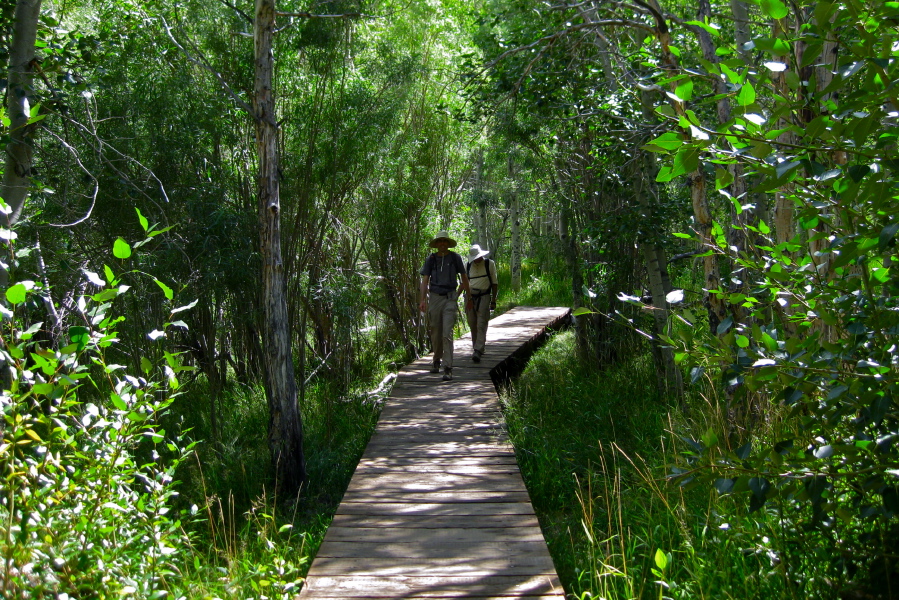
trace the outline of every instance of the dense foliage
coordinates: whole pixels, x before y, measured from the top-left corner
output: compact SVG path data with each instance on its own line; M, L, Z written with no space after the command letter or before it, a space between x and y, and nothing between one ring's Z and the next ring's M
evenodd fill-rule
M271 417L265 353L254 78L253 1L22 0L0 12L3 170L2 345L0 586L4 597L291 596L296 590L371 431L392 370L429 349L417 300L417 273L432 232L448 228L460 242L489 244L501 269L501 305L560 302L576 308L575 334L558 339L507 403L508 417L558 565L570 594L620 598L721 596L740 578L745 597L897 595L897 309L899 2L877 0L730 0L549 3L542 0L280 2L272 55L280 188L280 224L288 331L304 432L308 476L297 496L276 498L265 431ZM628 399L624 373L641 373L640 399ZM641 505L620 509L612 499L628 493Z

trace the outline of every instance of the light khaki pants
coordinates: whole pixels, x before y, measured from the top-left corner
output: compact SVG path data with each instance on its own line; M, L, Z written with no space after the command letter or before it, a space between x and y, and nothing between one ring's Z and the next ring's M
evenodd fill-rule
M431 342L434 353L434 362L439 364L442 358L444 368L453 368L454 328L458 312L457 299L458 295L455 290L444 296L433 293L429 293L428 313Z
M484 354L486 339L486 335L490 312L491 294L488 292L482 296L472 299L473 309L465 309L467 321L471 332L473 350L480 354Z

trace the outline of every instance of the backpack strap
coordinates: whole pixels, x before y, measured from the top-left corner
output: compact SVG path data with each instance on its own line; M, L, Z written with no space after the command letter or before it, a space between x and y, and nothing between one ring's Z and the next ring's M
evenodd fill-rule
M482 278L486 276L488 279L489 285L488 289L484 292L476 295L472 293L472 298L479 298L492 292L492 288L493 284L492 278L490 274L490 259L484 258L486 275L474 277L477 278ZM470 271L471 265L472 263L470 261L466 263L466 272L468 276L469 280L471 280Z

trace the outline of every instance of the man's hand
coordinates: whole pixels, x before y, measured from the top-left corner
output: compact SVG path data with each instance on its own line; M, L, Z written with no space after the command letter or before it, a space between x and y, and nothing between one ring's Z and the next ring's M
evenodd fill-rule
M427 308L427 301L425 300L421 300L419 304L419 311L423 313L426 312Z

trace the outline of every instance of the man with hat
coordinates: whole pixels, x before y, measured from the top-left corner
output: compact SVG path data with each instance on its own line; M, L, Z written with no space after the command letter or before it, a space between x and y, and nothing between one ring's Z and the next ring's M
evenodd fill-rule
M470 289L466 306L466 316L470 328L473 348L472 361L478 363L485 350L486 334L489 319L490 311L495 310L498 287L495 262L485 258L489 253L488 249L483 249L476 244L469 249L469 259L466 268Z
M461 275L462 289L470 295L469 282L461 256L448 249L456 246L457 242L450 238L447 231L440 231L429 243L430 248L436 248L437 252L429 254L421 270L420 301L419 307L421 312L427 311L429 320L431 341L434 352L431 373L439 373L442 359L443 367L443 380L448 381L452 379L454 339L453 338L458 309L457 275ZM470 297L466 305L466 311L471 302Z

